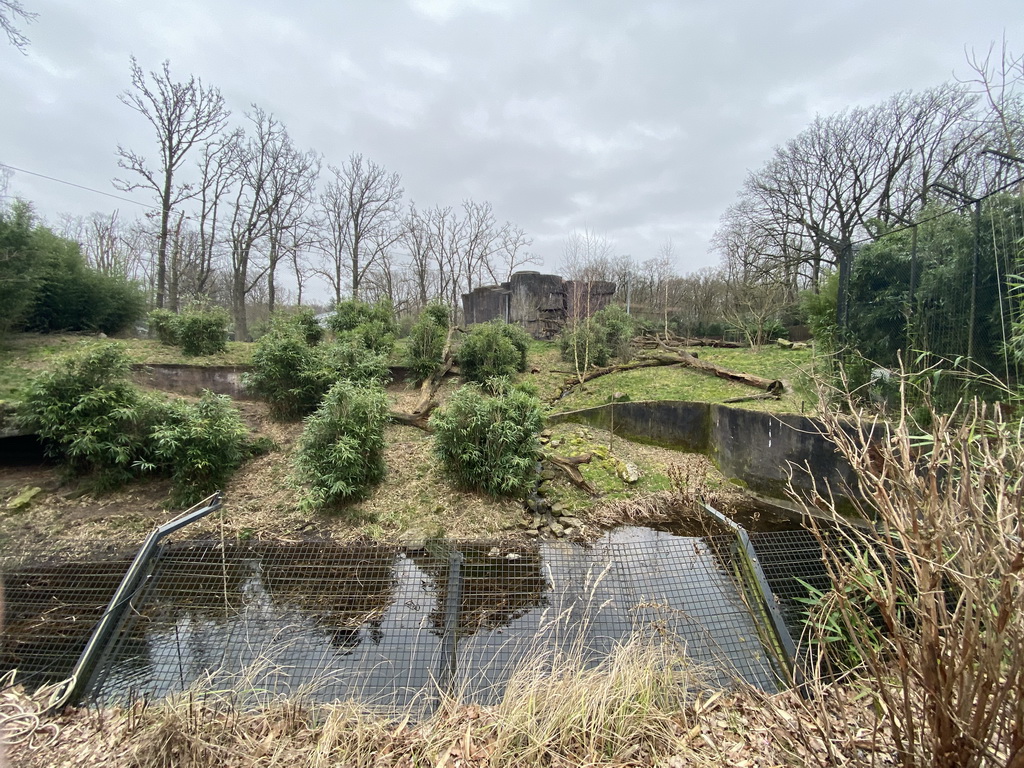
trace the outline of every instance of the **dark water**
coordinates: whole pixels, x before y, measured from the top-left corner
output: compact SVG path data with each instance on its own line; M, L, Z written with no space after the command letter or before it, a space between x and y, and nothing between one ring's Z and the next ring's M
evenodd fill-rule
M127 622L100 667L93 693L104 701L159 697L194 686L201 690L232 690L253 703L284 693L305 694L318 701L354 697L392 709L432 699L452 662L447 655L455 637L453 689L468 700L495 701L514 667L556 651L572 651L592 665L634 635L668 638L695 663L704 666L711 686L741 678L767 689L775 689L774 667L762 649L756 625L742 602L734 580L730 537L682 537L646 528L622 526L589 547L556 541L509 546L489 543L459 544L462 555L459 602L450 601L448 542L410 548L362 542L346 546L324 543L237 545L222 549L214 542L174 546L163 552L148 582L133 601ZM8 576L8 599L9 630L3 642L3 668L20 667L23 672L42 671L49 680L67 674L102 608L101 591L112 593L126 562L76 570L32 569ZM89 590L53 590L64 576L91 585ZM56 650L55 637L65 641L63 652Z

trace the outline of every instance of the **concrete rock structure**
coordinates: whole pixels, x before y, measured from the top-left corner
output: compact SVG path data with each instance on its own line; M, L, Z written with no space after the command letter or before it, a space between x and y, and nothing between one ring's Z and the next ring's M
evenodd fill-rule
M616 290L616 283L605 281L570 281L556 275L547 275L531 271L513 273L509 281L498 285L482 286L462 295L465 323L472 324L498 319L522 325L533 337L540 339L549 339L558 335L569 320L586 317L610 304Z

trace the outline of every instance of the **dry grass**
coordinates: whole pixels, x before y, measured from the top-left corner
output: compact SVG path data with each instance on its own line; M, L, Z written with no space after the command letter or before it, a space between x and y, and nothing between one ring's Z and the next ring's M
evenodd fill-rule
M799 721L800 708L791 693L768 697L748 689L694 694L701 673L687 666L676 644L664 638L623 644L599 666L587 668L575 654L539 656L515 674L501 703L489 708L445 702L432 717L417 721L407 714L396 717L378 716L350 702L315 707L296 698L267 700L255 711L242 708L238 692L192 690L155 704L141 703L119 710L71 710L44 723L35 749L26 741L11 746L14 765L36 768L120 767L153 768L212 768L216 766L326 766L426 768L533 766L798 766L827 754L823 733L813 721ZM848 733L831 750L866 757L863 707L841 690L823 692L825 706L846 724ZM22 693L7 695L24 708L32 703Z

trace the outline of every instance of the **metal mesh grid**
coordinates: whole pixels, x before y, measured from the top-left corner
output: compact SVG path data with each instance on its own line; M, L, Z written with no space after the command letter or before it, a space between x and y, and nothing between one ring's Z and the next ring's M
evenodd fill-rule
M37 686L61 680L68 676L96 624L100 619L131 561L131 556L102 561L89 561L70 563L48 563L30 566L12 562L3 563L4 614L3 621L4 631L0 640L0 672L18 669L17 682Z
M772 533L749 533L750 539L766 578L780 607L787 626L793 639L799 646L804 635L807 607L804 601L810 594L807 584L820 591L826 591L831 588L831 581L823 560L822 545L814 533L806 530Z
M763 650L758 627L738 586L734 537L682 538L644 528L619 528L589 547L563 542L431 542L421 545L313 542L293 543L197 541L169 544L161 549L144 584L133 597L127 618L99 664L90 692L107 702L159 697L188 688L244 692L256 702L264 695L292 693L323 701L351 698L389 710L429 703L444 678L450 637L455 637L453 690L466 699L487 703L498 699L513 668L549 651L572 651L587 664L597 664L617 645L637 633L672 638L704 672L709 685L724 685L738 678L773 691L777 680L775 661ZM9 590L8 616L14 610L26 621L44 622L45 607L32 615L33 607L54 599L80 618L80 631L61 650L54 644L50 656L64 662L53 678L70 668L128 564L61 566L61 583L40 580L34 592ZM451 551L462 554L458 584L449 585ZM32 654L23 649L5 658L5 665L20 664ZM451 585L459 602L454 619L447 610ZM24 568L12 583L26 578Z

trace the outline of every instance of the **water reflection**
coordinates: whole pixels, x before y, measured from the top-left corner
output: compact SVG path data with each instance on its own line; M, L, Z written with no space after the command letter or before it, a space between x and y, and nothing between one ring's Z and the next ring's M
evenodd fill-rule
M256 699L274 693L305 692L320 700L357 697L367 703L399 708L432 695L441 665L449 568L447 545L437 543L411 548L368 542L228 545L211 542L170 547L163 553L147 583L133 601L129 616L93 687L106 700L162 696L202 681L200 687L243 690ZM585 664L594 664L636 632L657 633L675 638L691 659L712 669L712 683L721 684L738 677L770 689L775 686L771 662L764 657L756 626L734 583L734 553L726 539L675 536L646 528L622 527L587 547L560 541L515 545L487 543L462 544L461 595L457 620L457 687L470 699L487 702L500 698L510 672L525 660L554 649L574 652ZM39 595L71 572L18 574L26 586L18 593L18 579L9 580L8 623L16 639L4 642L4 666L37 667L51 657L32 649L32 629L50 620ZM127 563L78 574L99 592L113 591ZM70 646L82 647L98 616L95 610L66 631ZM68 670L78 653L65 650ZM73 592L64 591L65 606L72 606Z

